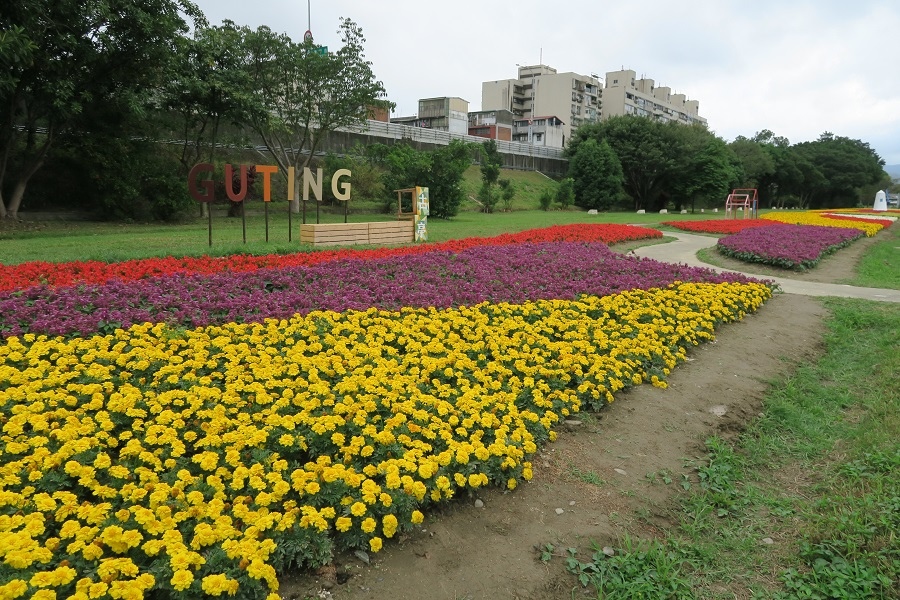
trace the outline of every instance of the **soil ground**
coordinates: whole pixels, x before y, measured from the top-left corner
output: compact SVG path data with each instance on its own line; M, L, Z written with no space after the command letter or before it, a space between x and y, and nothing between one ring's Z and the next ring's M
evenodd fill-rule
M546 446L534 459L534 479L513 491L485 490L427 514L425 522L413 531L388 544L366 564L355 555L338 556L334 564L316 574L293 574L282 579L281 597L288 599L318 598L340 600L388 599L401 600L551 600L586 597L574 577L564 571L564 559L540 562L538 548L550 543L558 548L577 547L584 560L592 546L618 546L625 535L646 540L660 535L673 522L681 475L690 473L690 461L705 457L704 441L711 435L734 436L762 411L762 399L771 382L789 373L801 362L814 360L821 353L826 311L820 299L779 293L758 311L739 322L721 327L714 342L695 348L688 361L672 371L666 391L646 385L619 394L616 401L598 413L578 415L579 424L565 425L556 442ZM798 275L826 282L843 282L851 277L868 240L862 240L821 262L815 270ZM674 484L652 483L648 475L668 472ZM793 277L792 272L773 272L755 266L757 274ZM723 258L722 267L742 269L748 265Z

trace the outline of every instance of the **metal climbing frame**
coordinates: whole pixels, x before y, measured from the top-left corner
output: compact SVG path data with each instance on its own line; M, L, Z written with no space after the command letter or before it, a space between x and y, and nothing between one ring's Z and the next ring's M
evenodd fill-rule
M737 211L741 210L743 214L743 218L757 218L758 214L758 198L757 189L753 188L738 188L731 191L726 200L725 210L727 218L737 217Z

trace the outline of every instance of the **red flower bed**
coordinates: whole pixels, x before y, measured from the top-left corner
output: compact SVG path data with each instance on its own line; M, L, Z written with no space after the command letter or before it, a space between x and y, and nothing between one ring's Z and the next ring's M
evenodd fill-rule
M893 215L900 215L900 209L888 209L885 211L876 211L873 209L867 208L865 209L855 209L847 212L853 212L869 214L876 214L880 215L885 213ZM822 211L827 212L827 208Z
M685 221L672 221L661 223L666 225L690 232L720 234L733 234L748 228L769 226L777 223L772 221L754 220L723 219L721 220Z
M238 272L306 266L342 259L356 259L365 260L426 253L437 250L459 251L477 246L496 246L529 242L589 241L609 244L662 237L658 230L627 225L603 224L574 224L554 226L486 238L473 237L439 243L387 248L326 250L279 255L234 255L226 257L172 257L137 259L114 263L95 261L77 261L62 263L35 261L14 265L0 265L0 291L22 289L41 284L56 287L76 285L80 283L101 284L114 280L131 281L174 274Z
M831 213L827 213L827 217L831 219L861 222L867 222L880 224L885 228L889 227L895 222L890 219L875 219L864 217L855 217L851 215L842 215Z

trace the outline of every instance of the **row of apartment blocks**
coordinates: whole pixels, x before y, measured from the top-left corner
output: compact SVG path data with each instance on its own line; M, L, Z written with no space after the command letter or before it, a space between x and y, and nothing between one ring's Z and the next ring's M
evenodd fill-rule
M633 115L686 124L698 123L707 126L707 120L699 115L699 102L673 92L669 87L655 87L654 79L636 79L636 71L624 69L606 73L604 86L595 74L586 76L571 72L560 73L546 65L518 66L518 79L482 82L482 111L468 112L468 101L457 97L421 99L417 116L392 118L390 122L500 140L527 143L545 147L563 148L579 126L621 115Z

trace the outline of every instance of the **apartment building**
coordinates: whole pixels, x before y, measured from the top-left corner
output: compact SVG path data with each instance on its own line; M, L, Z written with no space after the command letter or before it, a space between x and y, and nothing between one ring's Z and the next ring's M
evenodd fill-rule
M514 127L512 141L531 144L537 146L544 146L554 148L563 148L565 140L565 123L556 116L537 116L535 117L518 119L513 122Z
M707 127L707 120L699 115L699 102L695 100L688 100L684 93L672 93L671 87L655 86L654 80L645 78L637 79L635 70L623 70L607 72L602 95L603 102L602 119L607 119L613 116L630 115L649 117L665 122L673 121L684 124L699 123Z
M418 115L412 116L391 118L389 122L406 125L427 128L465 135L468 131L468 101L458 97L439 97L435 98L419 99L418 104Z
M571 72L560 73L553 67L542 65L518 66L517 78L482 82L482 110L510 110L518 119L534 121L538 117L557 120L561 129L559 141L554 138L552 143L564 147L572 132L580 125L599 120L601 115L601 97L602 89L598 78L594 74L587 76ZM522 133L514 130L514 137Z
M513 129L513 123L515 116L511 111L504 109L497 109L493 110L488 110L469 112L468 115L469 123L468 134L474 136L505 141L512 141Z

